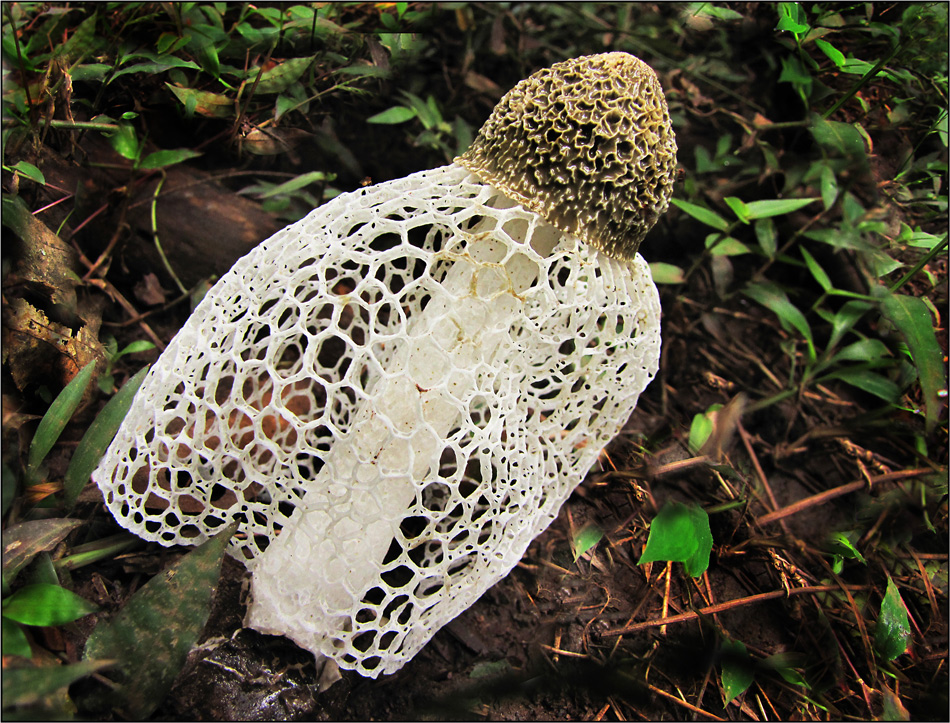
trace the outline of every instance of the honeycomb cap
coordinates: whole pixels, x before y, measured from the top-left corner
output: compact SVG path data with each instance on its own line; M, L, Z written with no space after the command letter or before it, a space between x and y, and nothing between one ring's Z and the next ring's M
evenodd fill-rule
M634 258L645 235L667 209L672 195L677 149L664 94L654 71L646 63L625 52L613 52L567 60L539 71L519 83L502 98L472 144L455 162L560 229L610 256L626 260Z

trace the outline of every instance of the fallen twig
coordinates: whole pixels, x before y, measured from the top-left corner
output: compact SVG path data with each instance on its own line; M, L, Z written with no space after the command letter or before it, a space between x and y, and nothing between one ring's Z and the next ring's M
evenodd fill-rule
M831 489L806 498L770 513L763 515L755 520L756 524L763 525L780 520L814 506L835 498L884 482L910 478L934 471L929 468L917 468L919 469L897 471L868 478L863 478Z
M732 609L769 600L803 594L811 594L837 591L843 588L861 590L868 586L856 585L839 586L835 585L822 585L778 590L754 595L704 607L697 610L634 624L614 630L609 630L601 633L602 638L628 634L653 627L661 626L693 620L703 615L710 615Z

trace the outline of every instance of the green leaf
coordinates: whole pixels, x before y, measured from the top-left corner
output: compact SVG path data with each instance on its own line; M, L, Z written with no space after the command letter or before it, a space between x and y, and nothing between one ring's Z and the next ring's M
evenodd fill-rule
M90 674L109 666L111 661L101 660L99 661L85 661L69 665L14 668L4 668L2 679L2 702L5 710L15 707L28 706L38 702L47 696Z
M58 47L53 55L64 58L69 65L75 62L96 47L95 28L96 18L95 12L78 25L67 41Z
M817 38L815 41L816 46L839 68L843 66L845 62L845 58L844 54L829 43L821 38Z
M867 161L864 141L859 131L851 124L835 121L828 121L817 115L813 115L811 121L811 132L816 141L821 145L837 151L847 158L865 163Z
M838 379L891 403L896 403L900 397L901 390L895 383L888 379L867 369L843 369L831 373L821 379L823 380Z
M922 231L919 227L912 229L905 224L902 224L902 230L900 235L897 240L910 246L928 250L932 250L946 239L947 234L937 235Z
M778 80L780 82L790 82L793 86L808 94L813 83L813 80L808 70L796 56L783 56L781 59L782 68Z
M707 2L689 2L683 10L684 14L694 15L699 17L714 18L726 21L735 21L742 20L743 16L739 13L731 9L719 7Z
M941 410L945 403L939 396L940 390L946 388L946 380L942 359L943 355L935 334L931 314L925 303L920 298L895 294L891 294L882 303L882 312L900 332L906 341L918 373L918 377L924 399L926 427L928 433L932 431L937 423Z
M649 267L655 284L679 284L684 282L684 273L681 267L661 262L650 262Z
M729 227L729 222L711 210L701 206L678 199L674 198L670 201L676 207L703 223L711 227L721 231L726 231Z
M275 102L275 119L280 119L286 113L293 109L299 108L302 113L306 113L310 104L305 102L302 106L299 99L290 94L279 94Z
M160 55L165 55L174 52L185 45L189 42L189 38L185 37L180 37L174 33L166 32L161 34L156 42L156 47ZM198 66L192 63L197 70ZM177 57L173 60L179 60Z
M749 210L747 204L737 197L725 197L723 200L730 208L741 222L747 224L749 223L750 217Z
M773 259L777 251L778 243L777 244L778 237L774 222L771 218L758 219L754 225L757 241L769 259Z
M442 115L434 96L431 95L427 96L425 107L427 111L426 115L428 118L430 123L430 127L434 127L439 126L444 123ZM420 114L420 117L424 122L426 118Z
M837 178L831 167L826 164L822 166L820 177L820 188L822 200L825 210L830 209L837 198L838 192Z
M125 122L118 123L119 129L109 136L109 142L113 149L123 157L127 159L135 161L139 156L141 151L141 146L134 127L131 123Z
M237 527L237 523L232 523L220 533L153 578L134 594L114 619L100 622L87 641L84 656L86 660L115 659L119 662L111 675L116 685L111 694L111 704L127 719L142 719L148 717L162 701L183 666L188 653L197 641L208 619L212 596L215 591L226 546Z
M734 237L728 236L724 236L720 232L706 236L705 245L713 256L735 256L750 253L749 248L743 243Z
M886 345L878 339L865 339L853 343L841 349L833 358L834 362L848 361L869 362L883 359L889 357L889 351Z
M196 112L207 117L226 118L235 114L235 104L233 100L225 96L209 92L186 88L166 83L166 85L185 107L187 112L192 113Z
M754 680L754 668L745 645L739 641L723 640L721 648L722 661L721 665L722 673L722 683L725 694L725 703L728 703L747 690Z
M160 150L149 154L143 158L139 165L140 169L157 169L175 165L189 159L203 155L200 153L189 149L182 148L176 149Z
M172 56L167 57L151 62L140 63L125 67L115 72L110 81L110 83L120 76L133 73L142 73L148 75L154 75L168 70L174 68L184 68L196 70L200 70L200 66L193 62Z
M2 605L2 615L23 624L37 626L57 626L73 621L98 610L97 606L63 587L53 584L39 583L23 587L8 598L4 599Z
M34 471L45 458L54 445L80 403L93 374L95 365L94 361L88 363L66 386L52 403L38 426L31 443L28 458L28 467Z
M804 11L797 2L781 2L778 4L779 16L779 21L775 29L782 31L788 31L793 33L799 35L808 31L810 27L807 23L807 19Z
M75 450L64 477L64 497L67 508L72 507L115 435L130 407L136 392L148 370L147 365L124 384L122 388L106 404L86 431Z
M295 58L291 58L264 72L256 86L255 92L265 94L280 93L299 79L313 63L313 56L306 56ZM247 77L248 91L253 84L258 69L254 69Z
M32 658L32 652L29 643L21 626L16 622L3 616L0 620L2 623L2 656L12 655L27 658ZM6 668L3 675L6 676Z
M326 174L320 171L312 171L296 177L278 185L261 194L259 198L267 198L283 194L287 194L305 187L315 182L328 180Z
M776 671L788 682L795 685L806 686L807 682L800 671L795 669L805 667L807 660L806 656L794 653L782 652L767 657L761 661L761 667Z
M419 96L403 90L402 94L409 103L409 107L419 119L426 129L431 129L437 126L442 120L441 114L437 107L433 98L430 95L428 101L423 101Z
M833 285L826 273L807 249L802 246L801 251L802 255L812 275L823 289L826 292L833 288Z
M694 454L698 454L700 450L706 442L711 434L714 426L712 413L721 409L723 405L719 404L713 404L707 409L705 413L697 414L693 417L688 438L688 447Z
M938 136L942 144L945 148L948 146L948 136L950 136L950 115L946 109L941 111L941 112L937 122L934 127L934 131Z
M138 340L130 343L120 351L117 352L113 358L114 360L126 355L148 351L155 348L155 344L153 342L145 340Z
M331 72L347 75L366 76L381 78L387 78L391 75L391 71L378 66L366 65L356 65L337 68Z
M706 512L694 504L688 507L679 502L670 502L663 507L651 524L646 548L638 564L659 561L683 562L688 574L696 578L706 570L712 545L712 538Z
M852 329L862 316L874 307L871 303L863 301L852 300L847 302L836 312L832 321L832 331L828 346L829 351L834 349L846 333Z
M906 651L910 641L910 627L907 613L898 591L892 579L888 576L888 582L876 628L874 644L876 650L881 657L888 661L893 660Z
M800 209L819 199L815 198L800 198L798 199L774 199L754 201L748 202L745 206L749 219L759 219L788 214Z
M45 185L46 183L44 174L35 166L25 161L19 161L10 168L21 175L41 185Z
M71 81L94 81L101 82L108 74L112 70L113 66L108 64L98 63L89 63L72 67L70 74Z
M219 56L217 49L211 39L201 38L197 40L200 36L195 36L196 42L190 44L194 49L202 68L214 78L219 78L221 68ZM197 26L192 28L200 32L214 29L209 26Z
M396 124L405 122L416 117L416 112L410 108L400 106L396 106L368 118L366 122L380 124Z
M830 545L836 553L858 561L866 565L866 561L862 554L856 549L851 541L844 533L837 532L831 534L829 538Z
M882 711L880 720L885 721L910 721L911 717L909 712L901 701L899 696L885 685L882 685Z
M575 562L585 553L596 545L603 537L604 533L596 524L590 523L585 525L577 531L571 542L573 558Z
M11 583L19 571L33 559L38 553L51 550L57 545L73 530L83 523L79 520L60 518L51 518L18 523L2 530L2 573L5 584Z
M814 347L811 329L803 313L791 303L785 292L770 282L762 282L755 284L750 284L744 289L743 293L775 313L783 327L787 329L791 327L798 331L805 339L809 347L811 358L814 359Z

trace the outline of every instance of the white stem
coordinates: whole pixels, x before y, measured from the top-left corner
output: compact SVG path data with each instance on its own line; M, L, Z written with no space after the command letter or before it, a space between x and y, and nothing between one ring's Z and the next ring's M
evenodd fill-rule
M466 401L476 391L478 375L501 361L494 358L502 338L522 312L524 294L536 280L540 265L523 244L530 232L530 247L540 257L548 256L562 234L542 221L509 223L503 231L488 215L466 235L466 243L458 249L447 248L445 254L452 263L441 283L445 293L431 298L423 313L410 321L408 344L394 352L390 365L372 388L372 402L363 403L350 421L348 435L334 443L319 474L279 536L253 566L252 601L245 624L263 632L286 635L316 654L325 639L341 632L345 614L351 614L368 591L377 585L386 555L399 526L427 478L436 473L446 437L467 410ZM499 194L497 208L509 208L515 204ZM306 604L306 624L300 624L300 603ZM335 523L324 511L332 499ZM300 593L305 586L320 593ZM515 243L497 236L506 232ZM509 248L524 248L508 256Z

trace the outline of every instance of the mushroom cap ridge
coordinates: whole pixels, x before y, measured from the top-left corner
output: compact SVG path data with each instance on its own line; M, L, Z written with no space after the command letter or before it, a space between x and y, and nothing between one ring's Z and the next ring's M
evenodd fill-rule
M646 63L625 52L613 52L568 60L539 71L519 83L502 98L472 144L455 162L564 232L569 233L610 256L622 259L633 259L643 238L667 209L672 195L677 150L666 101L656 74Z

